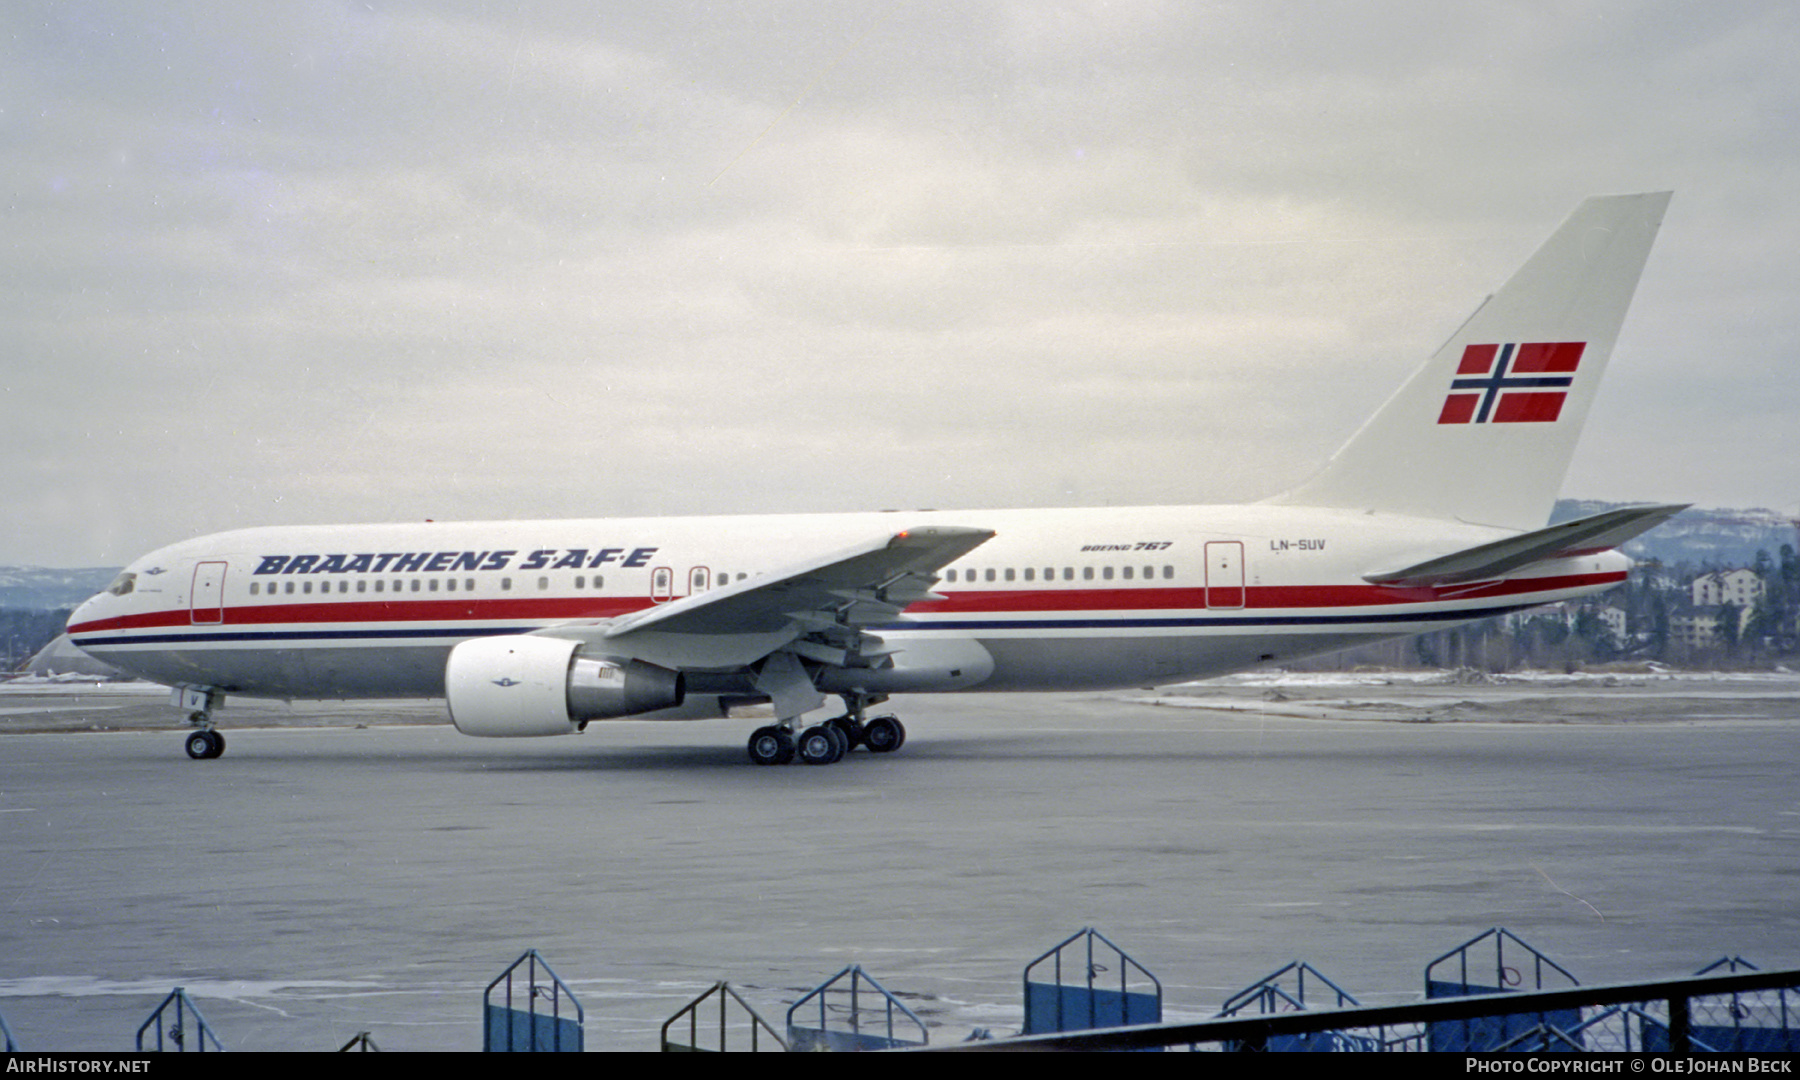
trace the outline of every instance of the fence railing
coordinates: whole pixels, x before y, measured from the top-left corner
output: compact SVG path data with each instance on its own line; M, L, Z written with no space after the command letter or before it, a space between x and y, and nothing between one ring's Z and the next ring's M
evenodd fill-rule
M1782 970L1431 1000L1411 1004L1322 1011L1305 1011L1038 1036L930 1047L930 1052L1001 1052L1013 1050L1119 1050L1158 1047L1212 1051L1227 1047L1252 1051L1268 1047L1272 1040L1328 1032L1341 1033L1340 1049L1418 1051L1430 1049L1423 1035L1435 1024L1495 1017L1543 1016L1545 1020L1534 1046L1555 1051L1640 1052L1795 1052L1800 1049L1800 970ZM1553 1022L1572 1014L1582 1018L1577 1030L1565 1031Z

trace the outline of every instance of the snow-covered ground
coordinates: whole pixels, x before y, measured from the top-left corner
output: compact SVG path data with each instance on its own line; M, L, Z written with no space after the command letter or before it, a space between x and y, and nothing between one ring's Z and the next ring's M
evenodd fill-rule
M0 694L27 692L34 694L106 694L122 696L168 695L169 689L164 685L142 681L111 681L74 673L65 673L51 676L25 675L11 675L0 677Z
M1415 723L1654 723L1791 721L1800 697L1800 674L1789 672L1679 672L1667 670L1591 673L1532 672L1496 675L1465 669L1457 671L1363 672L1256 672L1120 695L1133 703L1257 716L1284 716L1299 719L1381 721Z
M1470 669L1407 671L1357 672L1290 672L1277 669L1244 673L1182 685L1193 686L1289 687L1444 686L1499 685L1602 687L1665 684L1719 684L1800 687L1800 673L1779 669L1772 672L1688 672L1648 665L1649 670L1638 672L1583 672L1571 673L1532 671L1492 675Z

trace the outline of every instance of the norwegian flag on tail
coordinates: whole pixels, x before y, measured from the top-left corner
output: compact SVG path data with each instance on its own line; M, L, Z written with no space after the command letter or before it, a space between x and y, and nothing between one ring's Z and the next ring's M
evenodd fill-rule
M1467 345L1439 417L1438 424L1554 422L1559 415L1585 347L1585 342Z

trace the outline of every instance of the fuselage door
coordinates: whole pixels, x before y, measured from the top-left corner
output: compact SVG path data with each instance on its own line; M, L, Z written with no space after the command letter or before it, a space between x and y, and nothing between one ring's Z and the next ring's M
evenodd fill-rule
M673 598L673 570L668 567L653 567L651 577L651 599L656 603L667 603Z
M710 570L706 567L692 567L689 572L689 582L688 595L695 595L707 591L710 587Z
M223 587L228 563L221 561L206 561L196 564L192 583L190 613L191 624L218 624L223 622Z
M1244 551L1242 542L1234 541L1205 543L1206 577L1206 600L1208 609L1242 609L1245 605Z

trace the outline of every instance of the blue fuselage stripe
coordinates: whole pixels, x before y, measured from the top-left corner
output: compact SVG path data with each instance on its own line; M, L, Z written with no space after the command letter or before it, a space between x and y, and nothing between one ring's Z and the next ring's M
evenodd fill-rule
M1007 618L897 622L870 628L874 631L990 632L994 631L1247 628L1266 627L1330 627L1385 624L1463 622L1502 615L1537 606L1538 602L1485 608L1426 611L1392 611L1339 615L1219 615L1168 617L1082 618ZM507 626L488 625L477 627L316 629L255 631L235 630L196 630L148 634L118 634L79 638L74 643L83 648L163 644L286 643L414 640L423 642L528 633L545 628L541 625Z

